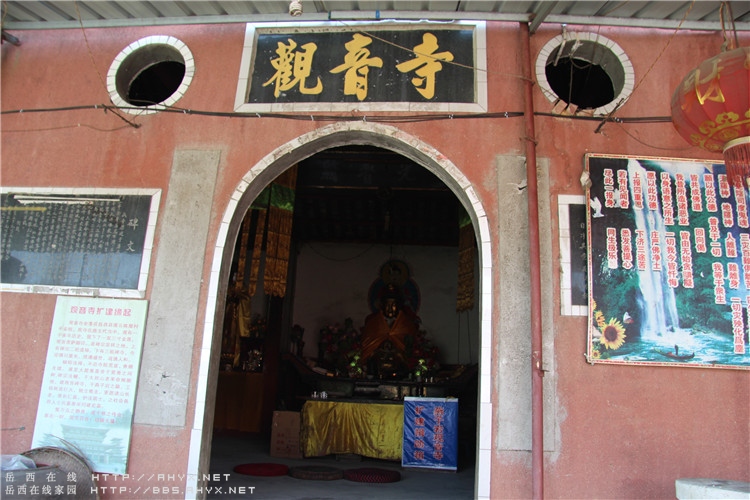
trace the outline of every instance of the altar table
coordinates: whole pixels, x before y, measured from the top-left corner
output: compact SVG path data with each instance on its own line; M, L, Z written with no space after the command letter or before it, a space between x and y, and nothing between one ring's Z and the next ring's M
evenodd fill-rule
M401 460L403 439L403 403L390 404L386 403L321 400L308 400L302 407L302 423L300 433L300 446L305 457L325 456L331 454L356 454L373 458L391 460Z

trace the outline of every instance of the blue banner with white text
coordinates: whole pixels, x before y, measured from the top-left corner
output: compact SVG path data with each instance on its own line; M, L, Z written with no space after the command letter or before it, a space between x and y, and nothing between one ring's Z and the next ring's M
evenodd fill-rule
M458 399L452 398L435 398L405 397L404 402L404 438L402 460L402 467L416 467L457 471L458 423Z

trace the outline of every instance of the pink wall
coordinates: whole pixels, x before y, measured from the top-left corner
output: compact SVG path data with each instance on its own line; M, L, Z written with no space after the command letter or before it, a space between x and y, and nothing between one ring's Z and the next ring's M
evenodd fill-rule
M750 476L750 378L747 371L587 365L582 355L586 350L586 337L578 333L586 330L586 318L558 317L555 321L555 358L558 380L559 405L564 414L561 426L562 439L558 451L546 457L545 492L549 498L665 498L674 496L674 480L681 477L716 477L747 481ZM599 134L594 133L599 122L571 122L564 119L540 117L536 121L539 156L551 159L552 195L581 193L579 179L585 153L603 153L682 158L722 159L688 146L669 124L605 125ZM718 52L722 41L718 34L681 33L670 40L672 32L667 30L621 30L603 28L597 32L619 44L630 57L636 77L636 89L626 105L616 115L620 117L670 116L671 94L687 73L700 62ZM503 483L523 497L529 494L526 481L517 481L503 471L493 477L493 491L510 491L497 486ZM532 56L551 37L558 35L558 30L539 31L532 39ZM548 112L552 106L538 91L535 95L535 111Z
M585 362L587 318L560 316L558 269L551 284L555 301L555 360L558 379L556 410L562 425L555 451L545 455L545 491L549 498L663 498L673 496L675 478L699 476L750 481L750 375L747 371L589 365ZM325 125L317 122L189 116L167 113L126 118L140 125L137 129L102 109L3 115L2 130L2 185L9 186L161 187L163 209L174 150L203 149L222 150L203 273L208 283L216 235L230 195L248 170L270 152L298 136ZM245 25L221 25L87 30L88 45L79 30L18 32L22 46L2 45L2 110L47 108L106 103L109 97L99 76L105 76L113 58L130 42L151 34L169 34L183 41L195 55L197 69L191 87L177 105L188 109L232 111ZM586 152L692 158L717 158L687 146L668 123L633 125L607 124L599 135L594 132L599 123L538 116L536 123L539 158L549 158L553 231L553 258L557 262L557 194L583 194L579 181ZM2 320L2 428L25 426L24 431L2 431L2 454L22 452L30 447L55 301L52 295L1 293ZM669 116L671 92L692 67L718 51L722 41L719 34L688 32L673 37L669 30L592 29L617 42L629 55L635 69L637 89L618 117ZM402 123L397 127L434 147L457 165L473 185L489 217L493 238L498 238L495 156L524 154L522 118ZM519 30L516 24L488 24L489 112L523 111ZM179 474L186 469L191 421L184 429L133 425L129 473L161 472ZM530 453L496 450L493 455L491 493L492 498L530 497ZM196 377L207 294L203 289L196 327L193 372ZM544 28L532 37L532 58L560 29ZM533 102L538 112L551 112L551 105L536 87ZM196 383L192 383L187 414L192 418ZM503 265L494 255L493 266Z

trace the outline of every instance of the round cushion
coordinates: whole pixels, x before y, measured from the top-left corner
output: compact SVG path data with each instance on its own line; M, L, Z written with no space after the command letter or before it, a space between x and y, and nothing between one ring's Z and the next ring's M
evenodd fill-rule
M343 472L340 468L325 466L299 466L297 467L292 467L289 472L289 475L297 479L318 480L337 480L343 478Z
M349 469L344 472L344 478L351 481L369 483L388 483L400 481L401 477L400 472L394 470L378 468L360 468L356 469Z
M280 476L287 475L289 470L287 465L275 463L246 463L234 467L234 472L241 474L253 476Z

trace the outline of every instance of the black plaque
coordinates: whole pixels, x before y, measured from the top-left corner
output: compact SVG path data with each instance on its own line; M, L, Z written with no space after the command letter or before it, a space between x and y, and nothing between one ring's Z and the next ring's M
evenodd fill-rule
M128 289L138 288L147 229L152 199L152 195L62 195L13 192L1 194L0 205L1 222L0 247L1 256L0 269L2 284L38 285Z
M571 303L575 306L587 306L587 287L587 240L586 217L586 204L570 204L568 207L569 214L570 236L571 274Z
M472 103L476 102L475 83L474 33L472 29L436 29L336 31L306 31L298 29L288 33L267 33L260 30L256 40L250 87L246 102L250 104L283 103L352 102L403 102ZM346 93L346 80L356 75L348 71L355 67L363 68L357 76L362 89L356 93Z

